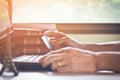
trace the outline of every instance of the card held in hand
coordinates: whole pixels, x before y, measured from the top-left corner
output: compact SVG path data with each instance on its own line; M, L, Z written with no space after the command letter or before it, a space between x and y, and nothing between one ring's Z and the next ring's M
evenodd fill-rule
M50 37L46 36L43 36L41 37L43 41L48 49L52 50L53 48L50 42Z

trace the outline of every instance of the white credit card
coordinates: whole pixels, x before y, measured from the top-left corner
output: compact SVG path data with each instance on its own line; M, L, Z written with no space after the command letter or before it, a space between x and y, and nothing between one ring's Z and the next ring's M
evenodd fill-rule
M52 46L50 42L50 38L47 36L43 36L41 37L43 41L48 49L52 50Z

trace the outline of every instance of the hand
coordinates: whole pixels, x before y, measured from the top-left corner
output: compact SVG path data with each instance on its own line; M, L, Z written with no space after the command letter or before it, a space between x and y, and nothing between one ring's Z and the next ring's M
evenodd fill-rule
M67 47L68 48L64 48L54 51L53 51L44 56L40 61L40 62L44 68L45 67L48 66L50 63L51 65L52 70L54 70L60 72L84 72L82 73L86 72L90 73L88 72L96 72L97 68L96 70L96 55L89 51L83 50L81 50L77 48Z
M48 36L51 38L51 41L50 41L52 45L54 50L55 50L65 47L76 47L77 42L69 37L65 34L61 32L57 31L49 30L50 31L46 31L43 35Z

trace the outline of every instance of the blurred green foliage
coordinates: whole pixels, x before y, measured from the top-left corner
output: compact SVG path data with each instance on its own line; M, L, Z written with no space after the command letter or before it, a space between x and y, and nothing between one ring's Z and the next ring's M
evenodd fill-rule
M120 12L120 0L66 0L71 2L68 3L72 3L70 4L74 6L78 5L82 5L87 7L89 11L90 9L91 11L91 9L95 11L96 13L96 9L102 16L102 14L106 16L108 17L106 18L112 19L114 21L120 21L120 14L119 16Z

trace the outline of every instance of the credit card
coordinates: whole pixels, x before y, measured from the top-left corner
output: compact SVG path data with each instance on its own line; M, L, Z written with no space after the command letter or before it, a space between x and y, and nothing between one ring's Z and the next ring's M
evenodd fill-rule
M50 37L46 36L43 36L41 37L47 48L51 50L53 49L51 44L50 41Z

